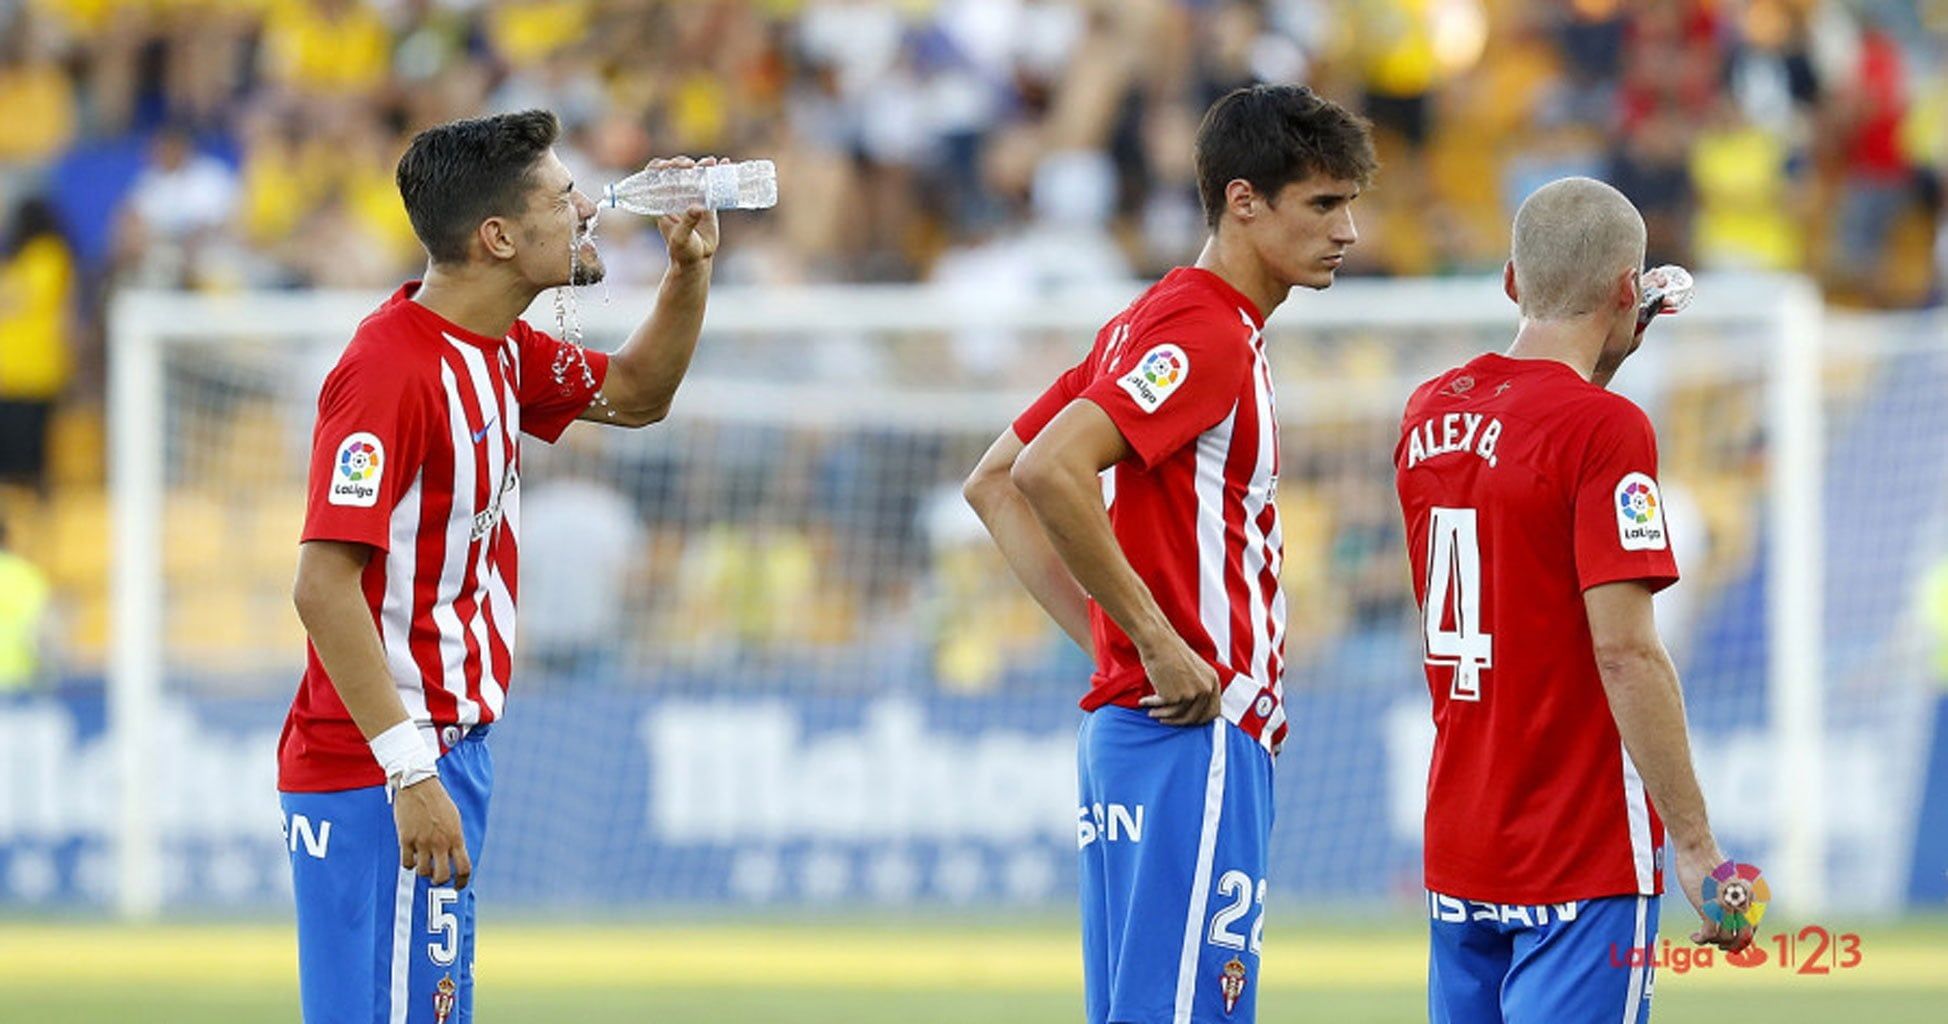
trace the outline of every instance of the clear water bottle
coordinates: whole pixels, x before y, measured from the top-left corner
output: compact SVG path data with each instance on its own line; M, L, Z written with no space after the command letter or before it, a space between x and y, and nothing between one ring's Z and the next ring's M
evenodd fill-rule
M769 159L701 167L671 167L644 170L605 187L600 206L650 216L680 213L693 204L713 210L736 209L766 209L777 205L777 184L775 166Z

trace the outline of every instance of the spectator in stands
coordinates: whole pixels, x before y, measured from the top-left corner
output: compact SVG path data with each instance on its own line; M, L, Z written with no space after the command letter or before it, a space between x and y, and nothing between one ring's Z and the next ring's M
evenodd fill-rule
M640 588L639 566L630 556L645 549L645 533L634 506L595 470L601 458L601 445L585 433L571 436L560 451L550 452L547 465L556 470L530 486L521 499L522 595L519 647L523 659L561 682L588 684L614 681L595 677L615 673L617 655L641 625L630 617Z
M24 689L40 678L42 651L48 646L50 586L37 566L9 550L6 521L0 519L0 693Z
M1833 284L1859 297L1880 298L1885 294L1882 261L1895 223L1912 201L1915 173L1899 138L1909 101L1903 57L1898 40L1877 25L1869 24L1862 34L1852 79L1842 85L1831 115L1843 144L1842 191L1829 271Z
M150 146L150 159L129 193L119 228L118 246L123 270L133 279L154 286L179 287L196 285L201 278L196 258L219 244L237 205L238 190L236 175L222 160L198 150L187 127L174 123L157 132Z
M1692 234L1699 266L1708 269L1787 271L1801 265L1802 253L1800 202L1790 176L1791 154L1785 140L1747 119L1729 96L1716 100L1711 118L1698 135L1689 156L1691 187L1698 199Z
M71 370L75 281L74 260L52 207L37 196L19 202L12 211L0 243L0 482L21 483L44 491L48 432L56 403L68 386Z
M0 203L10 204L25 187L63 152L78 130L74 89L60 64L51 31L25 7L14 8L11 17L0 13L0 109L8 113L0 119Z
M263 45L269 77L297 95L311 98L353 101L375 95L387 81L392 55L390 29L373 5L363 0L299 0L271 5L264 27Z

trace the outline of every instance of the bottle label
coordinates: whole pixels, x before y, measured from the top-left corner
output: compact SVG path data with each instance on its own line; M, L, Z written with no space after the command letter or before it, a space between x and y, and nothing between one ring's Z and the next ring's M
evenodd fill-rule
M737 167L733 164L717 164L704 169L704 205L711 210L731 209L737 207L739 196Z

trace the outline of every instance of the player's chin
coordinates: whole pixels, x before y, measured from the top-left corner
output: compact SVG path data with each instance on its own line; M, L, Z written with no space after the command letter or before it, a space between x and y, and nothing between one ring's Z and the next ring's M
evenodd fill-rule
M593 285L601 282L606 277L606 269L598 259L583 263L577 266L569 283L576 286Z
M1336 264L1308 270L1298 275L1294 283L1299 286L1315 290L1323 290L1333 285L1336 280Z

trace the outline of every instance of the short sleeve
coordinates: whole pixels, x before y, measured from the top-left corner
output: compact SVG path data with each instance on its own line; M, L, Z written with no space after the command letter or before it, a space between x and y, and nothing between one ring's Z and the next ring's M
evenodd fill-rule
M609 355L563 341L518 320L512 334L519 348L518 391L522 431L548 443L556 441L570 424L584 412L600 391L607 376Z
M1104 409L1147 471L1229 415L1239 399L1250 362L1248 326L1235 317L1230 322L1200 313L1172 316L1134 333L1114 364L1079 394Z
M1085 360L1066 371L1013 422L1013 429L1018 439L1025 444L1030 442L1088 385L1090 365L1095 358L1093 353Z
M397 362L378 358L353 356L340 363L327 377L320 393L308 476L306 521L301 539L357 542L384 550L390 545L390 516L426 460L429 437L430 398Z
M1656 592L1678 580L1678 571L1669 535L1664 500L1657 479L1657 451L1653 429L1641 409L1620 400L1602 414L1590 436L1576 479L1575 512L1575 554L1580 586L1586 590L1609 582L1640 580Z

